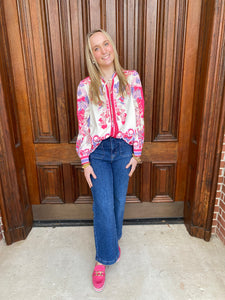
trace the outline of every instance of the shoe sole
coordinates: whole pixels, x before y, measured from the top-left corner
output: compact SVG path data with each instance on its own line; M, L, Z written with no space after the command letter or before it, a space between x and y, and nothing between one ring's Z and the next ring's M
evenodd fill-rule
M100 288L101 289L95 288L93 285L94 290L97 292L102 292L104 288L105 284Z
M119 257L116 262L117 264L120 260L121 256L121 250L118 252L120 252Z

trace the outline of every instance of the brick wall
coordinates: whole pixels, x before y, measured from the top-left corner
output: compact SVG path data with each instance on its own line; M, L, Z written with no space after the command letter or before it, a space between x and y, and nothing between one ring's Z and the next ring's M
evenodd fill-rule
M218 180L216 198L215 206L214 211L213 222L212 233L217 235L222 241L225 245L225 134L224 136L223 147L222 152Z
M0 212L0 243L1 241L4 237L3 226L2 222L1 211Z

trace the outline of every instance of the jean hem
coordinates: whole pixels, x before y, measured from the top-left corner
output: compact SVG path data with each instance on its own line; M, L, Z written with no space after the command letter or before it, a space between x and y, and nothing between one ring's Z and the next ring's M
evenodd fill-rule
M119 257L119 254L118 256L115 260L111 261L106 261L101 259L97 257L96 256L96 261L104 265L112 265L116 263Z

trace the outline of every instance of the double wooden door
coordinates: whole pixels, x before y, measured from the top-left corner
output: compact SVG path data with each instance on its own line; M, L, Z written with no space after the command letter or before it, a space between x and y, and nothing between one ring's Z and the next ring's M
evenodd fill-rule
M87 32L96 28L103 28L109 32L116 44L121 64L126 69L134 69L139 72L143 86L145 101L145 141L141 163L129 183L125 218L173 217L183 217L183 206L187 185L187 177L188 155L191 130L195 77L198 49L201 8L202 1L172 0L148 0L144 1L126 0L64 0L6 0L4 4L5 16L13 74L21 135L25 156L25 161L30 199L33 205L34 219L91 219L91 209L92 197L84 176L75 148L78 127L76 115L76 89L80 80L87 76L84 54L85 37Z

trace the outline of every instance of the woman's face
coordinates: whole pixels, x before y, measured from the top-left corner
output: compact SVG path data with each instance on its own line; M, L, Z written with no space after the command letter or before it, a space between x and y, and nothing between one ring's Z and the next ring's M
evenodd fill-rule
M103 69L107 67L111 67L113 65L114 59L115 57L113 48L110 42L105 35L101 32L95 32L90 38L90 42L92 50L94 57L98 64L101 69Z

